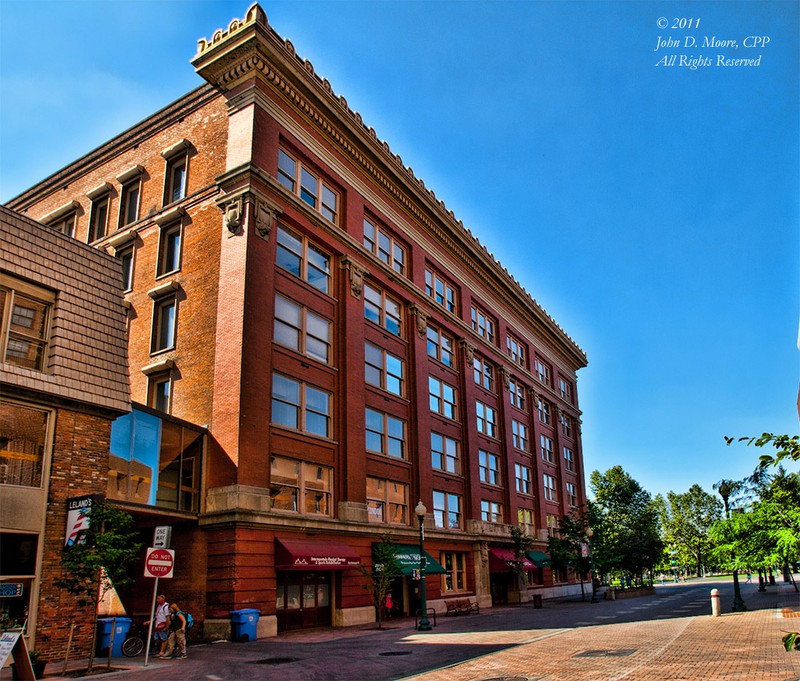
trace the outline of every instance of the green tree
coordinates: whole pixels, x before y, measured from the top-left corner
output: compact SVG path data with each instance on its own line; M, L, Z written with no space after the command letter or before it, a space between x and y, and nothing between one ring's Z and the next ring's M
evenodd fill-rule
M397 559L397 548L390 535L384 533L378 543L373 545L371 570L361 566L360 570L363 576L367 578L367 584L363 587L371 593L377 616L378 628L382 629L386 605L386 597L391 591L392 585L395 579L402 574L400 565Z
M639 579L645 570L649 570L652 578L652 570L659 561L663 551L663 542L659 533L657 508L650 494L620 466L614 466L603 474L593 470L590 479L595 500L589 507L590 522L593 530L592 545L596 565L601 573L617 572Z
M119 587L134 583L134 568L142 546L137 540L138 534L134 527L133 516L105 501L94 502L88 514L89 526L85 533L85 541L63 548L61 557L62 573L55 585L76 597L77 605L90 607L90 612L96 615L98 603L113 585ZM94 648L92 645L87 671L92 672L94 659ZM92 641L96 639L97 620L95 615Z
M742 598L740 585L738 577L739 565L736 555L736 544L739 538L737 531L739 526L738 522L731 523L731 500L742 494L746 489L746 483L742 481L736 481L728 479L723 479L711 486L720 494L723 501L726 521L729 526L723 536L719 535L711 538L719 542L716 556L727 556L733 568L734 597L733 608L734 612L746 610L746 606ZM737 513L737 517L741 514Z
M659 514L664 540L676 559L683 564L694 564L696 576L701 576L704 559L709 553L711 546L708 535L712 524L721 518L722 505L718 499L704 491L698 484L693 484L686 493L668 492L666 500L659 495L655 501Z
M747 436L736 438L726 436L725 439L728 446L735 442L745 442L747 446L765 447L770 446L774 447L777 452L773 455L766 454L760 456L760 461L759 466L763 467L780 464L784 460L800 461L800 436L776 435L769 433L764 433L760 436L756 437Z
M564 515L560 521L558 530L559 536L549 537L548 542L548 549L553 565L557 567L570 568L580 577L582 600L585 600L584 582L591 567L588 551L587 530L589 526L586 512L580 512L573 515Z

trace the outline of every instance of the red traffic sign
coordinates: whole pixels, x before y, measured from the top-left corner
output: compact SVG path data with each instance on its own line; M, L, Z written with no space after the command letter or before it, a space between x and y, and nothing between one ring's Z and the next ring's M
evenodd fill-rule
M172 578L174 565L174 550L159 548L151 548L147 548L144 576L155 578Z

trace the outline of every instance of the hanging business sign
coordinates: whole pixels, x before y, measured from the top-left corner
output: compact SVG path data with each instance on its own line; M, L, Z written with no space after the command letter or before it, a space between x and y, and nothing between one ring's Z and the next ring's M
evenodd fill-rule
M72 546L76 544L84 544L86 541L86 533L89 527L89 514L94 503L99 503L102 499L102 495L85 495L67 499L67 520L66 527L65 546Z

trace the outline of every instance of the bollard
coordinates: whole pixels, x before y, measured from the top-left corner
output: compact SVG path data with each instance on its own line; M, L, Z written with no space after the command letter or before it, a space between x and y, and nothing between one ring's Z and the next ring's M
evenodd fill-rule
M711 602L712 616L716 617L720 617L720 598L718 589L712 589L710 593L711 593Z

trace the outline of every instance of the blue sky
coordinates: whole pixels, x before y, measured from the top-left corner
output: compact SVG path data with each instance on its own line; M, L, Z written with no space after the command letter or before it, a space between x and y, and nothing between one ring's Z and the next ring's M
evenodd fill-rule
M578 375L587 473L620 464L651 493L683 492L696 482L710 492L713 481L748 475L759 451L725 446L723 435L797 433L800 161L798 74L800 2L724 2L350 1L262 0L270 22L363 117L586 351L590 365ZM0 0L0 201L4 202L200 84L189 63L198 40L245 14L247 1L37 1ZM709 57L712 67L657 66L663 56ZM716 66L718 58L761 59L759 66ZM737 41L738 49L702 47L705 38ZM679 40L681 47L655 50L658 37ZM767 46L745 47L747 36L769 37ZM675 19L692 19L692 29L671 28ZM696 38L696 47L683 47L687 35Z

